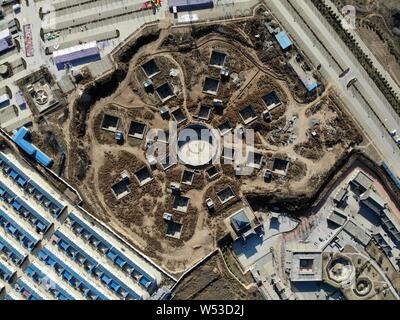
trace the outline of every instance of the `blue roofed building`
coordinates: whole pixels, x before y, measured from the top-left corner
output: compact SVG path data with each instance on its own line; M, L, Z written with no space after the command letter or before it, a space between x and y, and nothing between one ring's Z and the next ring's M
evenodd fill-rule
M11 279L16 272L15 268L8 264L7 262L0 259L0 279L1 279L7 282Z
M17 131L15 131L12 139L17 145L17 146L30 156L37 162L45 167L49 168L53 165L53 160L51 159L41 151L33 145L24 139L30 134L30 133L28 129L24 127L22 127Z
M286 51L292 48L293 44L293 43L288 36L285 31L282 31L275 35L275 36L282 50Z
M0 283L1 299L22 300L141 300L149 299L157 290L163 278L163 271L135 249L129 246L105 226L76 207L74 212L70 212L69 202L62 194L50 186L44 177L40 175L11 150L1 150L0 156ZM37 148L24 139L30 133L26 127L14 132L14 138L26 152L36 159ZM66 220L61 220L66 213ZM37 257L33 261L30 257Z
M307 71L296 61L296 57L292 57L289 62L290 65L301 81L304 86L307 90L308 92L312 92L319 86L318 82L313 75L311 71Z

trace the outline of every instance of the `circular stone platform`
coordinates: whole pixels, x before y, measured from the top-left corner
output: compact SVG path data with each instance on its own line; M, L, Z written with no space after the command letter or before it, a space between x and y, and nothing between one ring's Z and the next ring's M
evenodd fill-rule
M198 124L192 124L181 130L178 135L178 156L181 162L187 165L195 167L203 166L211 162L217 153L218 149L218 142L216 137L213 132L213 130L204 125Z
M359 296L366 296L371 292L372 288L372 284L370 280L366 278L361 278L357 280L357 281L355 289L355 293Z

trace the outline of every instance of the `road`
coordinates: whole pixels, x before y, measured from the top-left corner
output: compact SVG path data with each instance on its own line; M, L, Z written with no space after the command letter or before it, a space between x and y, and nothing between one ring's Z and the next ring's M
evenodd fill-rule
M362 76L361 66L356 64L351 58L346 59L348 53L343 50L344 43L339 43L339 41L323 23L310 6L312 4L306 0L301 2L301 5L295 8L301 10L301 17L292 10L288 9L286 0L277 0L272 2L266 2L267 5L278 18L282 24L286 27L295 41L307 47L313 54L316 59L320 62L323 75L336 87L339 95L348 107L349 110L362 127L368 134L380 154L389 164L392 170L398 175L400 175L400 150L388 132L383 127L381 122L376 119L371 111L367 110L364 103L355 97L352 89L347 89L346 84L339 77L340 73L332 65L332 61L322 46L315 44L312 33L315 32L320 41L328 48L333 56L338 57L339 61L345 59L349 66L353 75L357 77L359 86L368 94L367 100L372 101L371 105L374 109L374 111L383 123L387 123L390 128L399 128L398 132L400 132L400 122L393 117L392 114L382 107L385 104L376 92L376 88L372 88L368 80ZM300 20L304 18L311 27L311 29L307 28Z
M353 35L357 42L365 53L369 56L374 65L379 71L388 81L388 82L392 87L397 94L398 97L400 94L400 87L383 66L374 55L368 47L363 41L359 35L356 31L357 30L349 29L348 32ZM331 0L325 0L326 4L336 13L338 14L341 19L341 20L345 20L342 15L338 10ZM390 30L387 25L385 25L386 29ZM382 15L381 18L383 19Z

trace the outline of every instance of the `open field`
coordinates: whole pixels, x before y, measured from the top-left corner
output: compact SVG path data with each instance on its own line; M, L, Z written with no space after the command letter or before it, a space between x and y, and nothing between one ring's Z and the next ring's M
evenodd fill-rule
M228 273L219 254L215 254L207 261L203 264L199 266L191 272L178 284L173 293L175 294L174 299L179 300L199 299L200 300L261 300L262 298L255 286L248 290L244 288L241 284Z

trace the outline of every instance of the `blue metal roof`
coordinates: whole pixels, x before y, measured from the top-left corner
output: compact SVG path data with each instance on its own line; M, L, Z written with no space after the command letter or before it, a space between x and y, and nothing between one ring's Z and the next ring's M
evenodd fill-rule
M129 296L134 299L137 300L141 300L142 298L139 294L126 285L118 279L116 278L110 273L101 265L97 265L96 269L101 272L100 279L103 283L104 283L112 290L117 293L121 293L121 287L125 293L124 298L129 298Z
M279 44L283 50L285 50L291 47L293 44L292 42L287 35L286 32L282 31L275 36Z
M12 191L1 181L0 182L0 189L2 193L4 190L3 198L5 195L5 194L13 200L13 199L17 198L16 194Z
M0 272L4 273L3 274L4 280L7 281L12 277L15 272L15 271L10 270L10 269L0 258Z
M30 132L29 131L26 127L21 127L18 131L14 133L14 135L12 139L20 148L42 165L46 167L50 167L53 162L50 158L43 153L30 143L25 140L26 135Z
M314 82L307 84L306 87L309 92L310 92L317 88L318 85L317 82Z
M84 296L86 297L91 294L95 300L99 299L104 300L108 300L108 298L102 294L94 287L71 269L57 257L53 254L47 249L43 248L39 253L39 258L43 261L48 265L54 268L57 265L65 271L62 275L68 282L72 287L82 288L84 286L85 290ZM76 286L76 282L80 283Z
M53 215L57 218L58 218L65 206L63 205L58 201L50 194L36 183L35 181L31 180L29 180L27 188L28 192L32 194L38 193L40 196L41 201L50 201L48 208L52 210ZM28 190L32 188L32 191ZM43 198L44 196L45 200Z
M52 160L41 151L40 150L36 150L36 154L35 157L36 161L40 163L41 164L46 167L50 167L52 163Z
M5 164L18 174L19 178L23 178L25 180L29 180L29 179L25 173L24 173L19 169L4 156L0 153L0 159L1 163L0 164Z
M73 259L71 260L77 261L77 260L82 264L89 266L90 266L90 274L92 268L98 265L98 262L74 243L66 236L58 230L55 232L55 236L59 238L57 245L68 255ZM79 259L83 257L83 260Z
M0 251L7 254L9 259L17 266L20 266L24 260L26 256L21 253L12 245L5 239L0 235Z
M153 288L149 288L153 285L156 286L156 281L154 277L151 276L146 272L130 259L129 259L122 253L114 247L107 253L107 257L111 260L121 268L122 268L127 264L132 271L131 270L131 275L135 275L133 274L138 273L142 276L141 277L139 281L140 284L147 289L155 289Z
M20 288L19 293L29 300L44 300L44 298L40 296L37 292L28 285L23 279L19 279L17 282L17 283Z
M25 218L29 218L29 217L33 216L34 220L33 224L42 232L47 231L51 224L47 219L40 214L29 205L21 198L16 196L13 192L0 181L0 196L3 197L7 194L10 199L9 202L19 215L21 215Z
M83 64L96 61L101 59L100 50L94 42L93 46L89 46L90 44L81 45L71 48L60 50L53 55L53 59L56 66L58 70L64 69L65 65L69 64L73 66L77 66Z
M10 217L7 213L0 209L0 219L2 219L4 223L2 227L4 228L13 235L15 239L19 241L24 247L31 251L38 242L39 240L34 238L31 234L26 231ZM20 236L22 235L23 237Z
M13 139L13 141L24 139L25 137L29 132L29 131L26 127L22 127L17 131L15 132L12 139Z
M99 247L101 243L104 249L105 248L107 251L113 247L111 244L102 237L95 231L86 223L79 218L73 213L69 213L71 214L68 216L69 219L80 226L86 230L86 232L90 233L91 237L100 242L100 243L96 246Z
M173 7L176 7L178 12L189 11L199 10L203 9L212 8L214 7L214 1L212 0L168 0L168 4L171 12L172 12Z
M25 271L25 273L31 277L35 282L40 283L44 280L48 279L45 273L34 265L32 263ZM52 291L52 294L59 300L75 300L75 298L73 297L57 284L58 283L51 282L51 287L57 291Z

